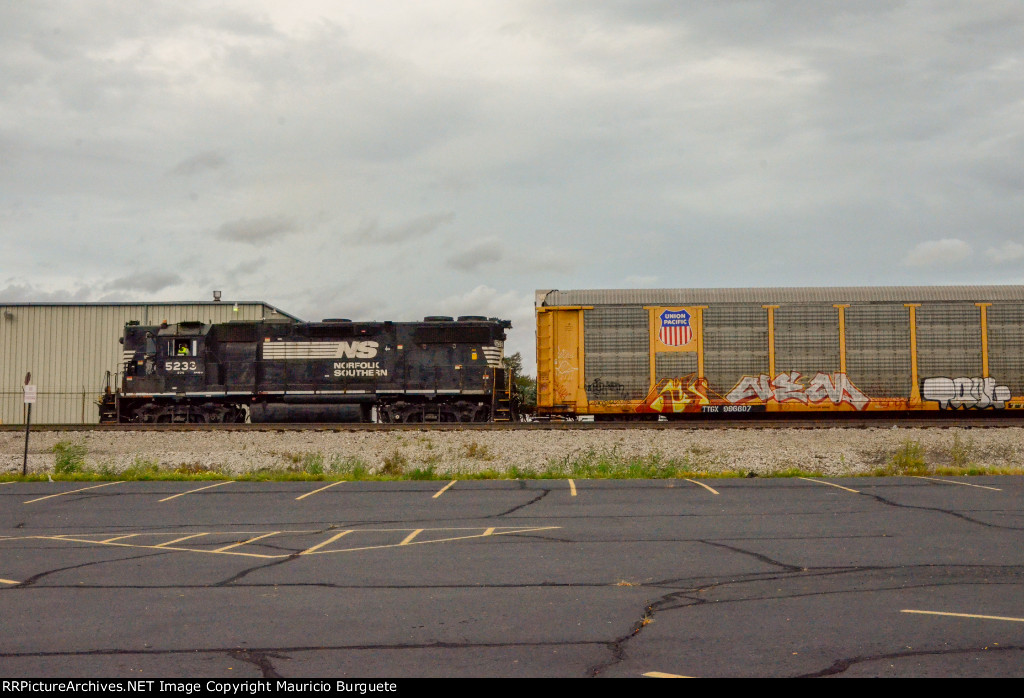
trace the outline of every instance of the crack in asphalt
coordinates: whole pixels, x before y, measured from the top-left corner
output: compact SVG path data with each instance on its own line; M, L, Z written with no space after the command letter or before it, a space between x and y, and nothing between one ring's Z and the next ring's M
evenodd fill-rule
M276 560L266 563L252 566L241 571L226 579L208 586L212 588L223 587L230 585L233 586L242 586L233 583L241 579L254 572L290 562L298 557L300 553L295 553L285 558ZM280 586L278 585L253 585L256 586Z
M591 666L586 671L587 676L596 677L611 667L627 660L626 645L640 634L645 627L655 620L655 614L697 606L846 594L959 585L965 584L959 579L947 583L903 584L867 588L830 590L730 599L710 600L699 596L711 590L723 587L866 572L884 572L891 569L908 570L905 566L892 567L858 567L846 569L829 568L825 569L803 568L770 561L786 569L786 573L770 575L759 574L747 579L733 579L675 591L665 594L651 602L647 602L641 619L635 623L628 633L605 644L611 655L607 660ZM839 674L858 663L911 656L964 653L982 650L970 649L903 652L838 660L831 666L818 672L803 674L797 677L815 677ZM677 580L666 580L638 586L652 587L665 586ZM924 567L938 571L946 567L939 565L921 565L910 568ZM1024 649L1014 645L1006 645L996 649ZM1013 571L1021 570L1020 566L1001 566ZM764 558L755 553L739 550L760 559ZM1020 583L1015 579L1005 583L1016 586ZM963 566L984 569L989 566ZM732 550L730 546L718 546ZM993 584L988 579L986 585Z
M232 657L241 661L253 664L260 670L264 679L279 678L285 678L276 671L270 660L271 657L278 659L288 659L289 657L272 652L247 649L231 650L227 653Z
M861 495L874 499L880 503L897 508L902 508L929 511L945 514L972 523L988 528L1019 531L1024 529L1024 527L1003 525L982 521L971 517L956 511L940 508L920 505L902 504L889 500L879 495L861 492ZM1005 511L1003 510L989 510L992 511Z
M19 652L0 652L1 659L57 657L137 655L216 654L228 654L232 656L237 652L246 652L251 658L261 655L287 659L286 655L302 652L330 651L452 649L556 647L587 646L607 646L608 642L604 640L573 640L553 641L496 642L456 642L392 643L339 645L319 645L251 648L242 650L236 647L224 648L140 649L120 649L114 648L86 650ZM248 660L239 657L243 662Z
M553 490L543 489L537 497L525 503L519 505L500 513L479 518L494 518L506 516L536 503L548 495Z
M164 552L160 552L150 553L93 561L52 569L37 573L31 576L18 584L8 587L9 590L22 589L34 586L39 580L56 573L93 566L164 555L171 551ZM53 585L45 588L82 588L82 585Z
M795 572L806 571L805 567L788 564L773 559L759 553L728 545L704 539L698 541L707 545L735 552L751 557L759 561L791 571Z
M831 666L820 671L797 675L791 678L815 678L842 674L854 665L871 662L926 656L945 656L963 654L999 652L1024 650L1024 645L1000 645L999 647L991 646L933 650L916 650L876 655L862 656L836 660Z

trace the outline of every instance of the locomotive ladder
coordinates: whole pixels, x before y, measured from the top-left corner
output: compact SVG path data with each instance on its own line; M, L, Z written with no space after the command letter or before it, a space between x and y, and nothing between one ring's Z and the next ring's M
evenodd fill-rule
M509 422L513 420L512 403L512 388L513 372L506 369L495 369L495 377L492 410L492 421L497 422Z

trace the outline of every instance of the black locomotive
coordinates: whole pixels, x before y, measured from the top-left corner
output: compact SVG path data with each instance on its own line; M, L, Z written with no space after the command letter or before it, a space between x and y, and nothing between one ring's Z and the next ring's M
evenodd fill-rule
M511 322L482 316L433 317L420 322L357 322L336 319L313 323L235 321L221 324L186 322L147 327L131 322L124 328L123 371L116 389L109 389L100 402L100 423L225 423L251 421L296 421L465 422L510 421L518 418L513 376L503 366L503 344Z

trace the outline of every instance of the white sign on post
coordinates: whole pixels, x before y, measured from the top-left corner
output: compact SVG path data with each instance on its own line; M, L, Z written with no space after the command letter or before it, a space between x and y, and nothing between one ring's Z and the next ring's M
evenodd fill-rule
M34 404L36 401L37 390L37 386L33 385L24 385L24 404Z

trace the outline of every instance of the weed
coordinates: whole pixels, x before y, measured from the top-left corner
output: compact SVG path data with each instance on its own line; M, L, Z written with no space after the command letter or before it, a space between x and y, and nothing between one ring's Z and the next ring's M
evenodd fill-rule
M87 452L86 446L82 443L74 443L67 441L60 441L51 448L55 456L54 472L58 475L69 475L83 472L85 464L85 456Z
M316 453L309 453L303 454L301 461L301 470L308 474L318 476L323 475L324 471L324 458L322 454L318 452Z
M526 472L516 472L516 476L531 478L555 478L606 479L634 478L657 479L691 477L696 474L688 457L680 459L666 457L658 452L640 456L623 456L614 448L609 451L598 451L590 449L574 455L568 455L560 461L552 461L546 470L540 473Z
M433 480L438 479L438 475L436 474L433 466L428 466L424 468L415 468L406 474L406 477L411 480Z
M356 456L346 456L334 455L331 459L329 466L329 470L332 475L340 476L346 479L357 480L363 480L370 479L370 468L367 462Z
M954 437L953 444L950 450L951 463L954 468L969 468L972 464L973 458L972 458L974 446L972 437L969 437L965 440L961 439L960 434L955 432Z
M142 456L136 456L131 466L118 474L120 478L134 480L144 480L161 479L161 471L159 462L155 460L143 458ZM101 470L101 474L108 474Z
M383 464L379 472L382 475L390 477L399 477L403 475L408 465L408 461L407 457L396 449L391 454L384 457Z
M463 452L464 457L490 461L494 459L494 456L490 452L486 445L481 445L475 442L464 445Z
M905 475L919 475L926 474L928 470L925 460L923 447L916 441L906 440L898 451L891 458L889 465L884 474Z
M188 479L199 479L212 478L221 475L215 469L197 462L191 463L182 463L177 466L173 472L178 475L184 476Z

